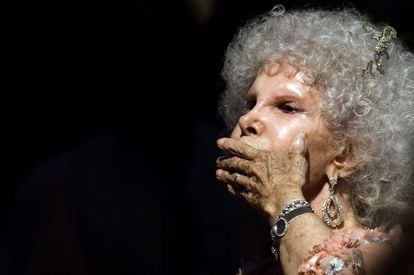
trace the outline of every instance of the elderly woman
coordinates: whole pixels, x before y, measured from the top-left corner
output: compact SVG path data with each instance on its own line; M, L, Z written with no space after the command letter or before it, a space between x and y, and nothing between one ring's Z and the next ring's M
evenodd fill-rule
M412 145L414 122L414 56L396 39L396 31L390 26L375 26L355 10L306 10L285 12L282 6L276 6L271 12L252 21L240 31L228 48L223 73L226 83L226 89L221 101L220 109L228 126L233 128L230 138L221 138L216 142L225 155L217 160L216 178L227 184L229 192L242 198L265 216L271 225L272 251L279 260L285 274L377 274L384 270L401 243L405 225L413 207L410 203L413 186L412 179L413 170Z

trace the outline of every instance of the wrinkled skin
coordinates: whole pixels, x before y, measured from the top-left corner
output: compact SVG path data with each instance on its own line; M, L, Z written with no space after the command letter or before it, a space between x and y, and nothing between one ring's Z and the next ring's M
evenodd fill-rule
M231 157L222 157L217 160L217 168L216 175L219 180L227 184L230 192L245 199L248 203L256 208L269 219L276 216L288 201L302 198L311 199L317 195L326 181L326 176L334 162L335 156L339 154L341 150L336 144L328 128L327 122L323 119L320 107L322 100L322 93L316 88L305 84L304 75L294 67L283 64L275 63L263 67L247 94L247 104L250 110L240 118L232 133L231 138L222 138L217 141L218 147L225 152L230 153Z
M345 178L352 173L356 164L351 156L359 152L350 152L335 140L329 130L329 125L322 115L321 106L323 99L323 91L308 85L303 75L296 67L275 63L266 66L259 72L254 83L247 94L248 111L241 116L230 137L218 139L217 144L226 156L218 158L216 176L219 181L226 183L230 192L240 197L257 209L272 223L286 205L294 199L306 199L311 205L315 212L301 214L290 221L285 235L280 239L279 252L281 266L284 274L298 274L298 268L302 265L312 249L322 244L331 237L335 238L356 229L366 232L358 223L350 197L350 191L346 181L340 182L335 188L335 192L344 210L344 220L340 227L334 228L328 227L321 218L322 206L328 197L329 191L328 178L337 177ZM365 270L367 274L379 274L389 262L394 251L388 242L358 243L358 255L350 259L352 268L354 261L362 263L357 270ZM325 274L325 269L318 266L316 274ZM345 268L340 273L348 274L350 270ZM333 251L330 256L339 257ZM343 260L350 262L348 258L343 256Z
M221 169L218 173L218 177L228 184L229 191L235 195L241 196L250 204L260 211L263 215L272 217L274 212L282 207L275 194L285 197L292 196L292 199L303 196L298 192L297 187L301 188L305 183L308 164L306 157L306 136L302 131L295 139L287 156L282 155L276 152L270 152L258 149L244 143L229 139L224 139L219 141L218 146L227 151L232 153L233 157L227 158L219 158L217 164ZM280 183L283 183L283 188L280 188ZM235 175L238 179L234 180Z

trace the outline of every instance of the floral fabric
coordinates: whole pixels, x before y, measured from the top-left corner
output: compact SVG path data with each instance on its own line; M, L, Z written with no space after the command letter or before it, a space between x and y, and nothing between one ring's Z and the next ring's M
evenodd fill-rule
M365 246L369 244L381 242L389 242L393 245L398 245L398 234L388 233L387 234L383 228L379 228L375 229L351 229L341 235L333 235L323 243L318 245L315 245L304 262L304 263L299 266L298 273L302 275L326 274L330 275L339 274L364 274L365 272L363 252ZM370 250L378 250L378 245ZM370 253L375 252L376 251L370 251Z

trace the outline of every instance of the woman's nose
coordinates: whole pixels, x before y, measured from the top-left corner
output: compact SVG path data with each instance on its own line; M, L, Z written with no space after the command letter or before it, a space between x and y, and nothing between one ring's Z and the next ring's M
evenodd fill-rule
M264 127L263 121L261 120L260 115L257 109L252 109L247 113L239 118L239 125L241 129L242 133L242 135L251 136L259 136L263 133Z

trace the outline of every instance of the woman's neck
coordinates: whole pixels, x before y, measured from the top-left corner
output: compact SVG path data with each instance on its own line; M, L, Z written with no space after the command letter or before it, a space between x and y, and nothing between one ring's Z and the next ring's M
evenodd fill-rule
M340 233L344 231L348 230L352 228L361 228L361 225L357 221L355 211L352 205L351 199L350 192L349 188L344 188L345 184L339 183L335 189L335 194L339 201L342 206L344 213L344 222L342 226L332 230L336 233ZM312 192L307 193L312 195L306 198L309 201L317 216L322 219L322 208L324 203L327 199L329 194L329 185L326 181L326 183L322 183L322 187L318 188L320 192Z

